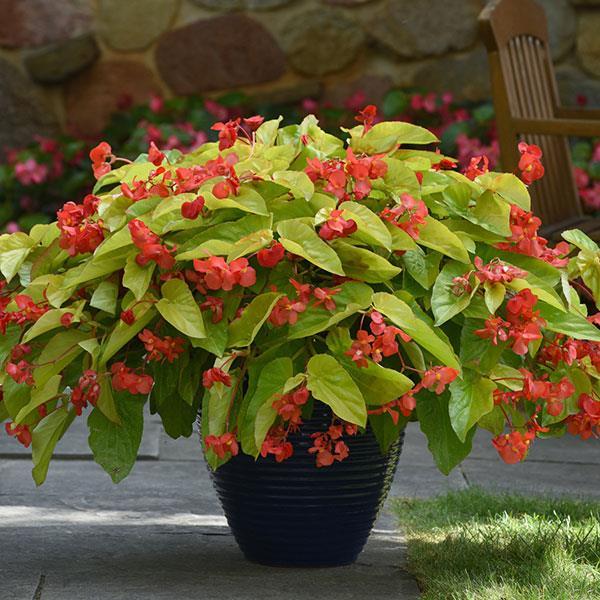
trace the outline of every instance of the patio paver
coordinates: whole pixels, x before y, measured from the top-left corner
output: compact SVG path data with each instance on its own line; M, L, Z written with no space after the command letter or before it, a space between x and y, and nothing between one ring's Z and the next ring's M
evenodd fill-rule
M200 454L198 440L172 441L152 425L145 447L153 449L147 459L139 462L129 477L116 487L91 460L78 458L82 435L63 440L61 451L67 459L53 462L46 484L37 490L30 477L28 461L4 455L0 462L0 576L3 600L168 599L198 599L233 598L237 600L325 598L407 600L419 598L416 583L404 568L406 546L390 514L384 510L364 553L355 565L337 569L300 570L260 567L244 560L227 528ZM426 496L475 484L493 488L600 497L600 442L567 438L536 443L529 462L514 466L503 465L489 446L489 436L484 433L476 437L473 455L448 477L441 475L435 467L417 425L411 424L390 496Z

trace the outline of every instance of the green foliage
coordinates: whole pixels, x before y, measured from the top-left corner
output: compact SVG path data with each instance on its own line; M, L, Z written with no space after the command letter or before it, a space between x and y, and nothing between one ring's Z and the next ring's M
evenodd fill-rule
M579 410L579 394L598 395L600 377L591 357L555 366L545 358L546 349L562 341L561 335L600 343L600 334L574 290L600 297L600 249L580 231L565 231L565 239L577 248L566 268L548 249L527 254L513 244L514 211L530 209L528 188L514 175L489 172L474 178L436 167L443 157L432 150L437 138L423 127L400 121L361 125L345 130L349 146L321 128L313 115L296 124L282 127L278 117L262 124L251 138L240 136L228 147L209 142L190 152L166 152L159 174L146 153L103 176L95 187L97 209L67 205L78 225L51 224L0 237L0 326L7 329L0 338L0 382L4 396L0 417L33 434L34 479L43 481L53 449L76 415L91 406L90 443L97 461L118 482L132 469L141 437L144 399L172 438L191 436L200 405L207 462L216 469L239 451L255 457L270 452L299 419L309 420L315 401L330 407L333 421L372 428L383 451L396 441L408 418L418 418L438 467L446 474L470 453L472 436L478 426L501 435L505 416L493 400L509 390L520 397L509 408L511 426L524 433L536 409L525 395L522 368L553 384L567 377L577 388L557 415L540 413L548 435L560 435ZM508 311L510 301L536 295L529 316L536 333L518 348L520 309ZM388 112L401 111L406 99L398 95L387 98ZM205 199L201 212L190 216L186 203ZM143 198L133 201L122 184L136 187ZM280 406L299 392L297 408ZM494 339L494 322L503 326Z

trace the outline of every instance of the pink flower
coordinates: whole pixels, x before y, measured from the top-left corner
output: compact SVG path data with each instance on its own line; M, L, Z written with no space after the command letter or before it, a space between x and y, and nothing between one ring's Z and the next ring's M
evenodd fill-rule
M40 184L44 182L48 175L48 167L45 165L37 163L34 158L29 158L23 162L17 163L14 168L16 177L21 184L25 186L35 184Z

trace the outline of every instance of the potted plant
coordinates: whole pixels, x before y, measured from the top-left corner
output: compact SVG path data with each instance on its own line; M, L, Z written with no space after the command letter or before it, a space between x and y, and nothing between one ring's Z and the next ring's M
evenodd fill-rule
M599 297L599 248L581 232L571 231L553 248L538 233L540 222L531 213L527 185L543 174L539 149L523 143L519 175L489 172L486 157L476 157L463 175L455 170L455 160L426 149L437 141L433 134L411 123L377 121L373 106L358 115L359 125L343 133L348 143L322 131L312 115L292 127L258 117L215 124L219 139L188 153L160 151L154 144L133 163L119 160L105 142L90 152L97 185L80 203L68 202L57 212L57 222L0 237L0 359L3 395L0 412L7 434L32 450L34 480L43 483L54 448L73 421L88 412L89 443L96 460L117 483L131 471L142 435L144 402L160 415L168 435L189 437L200 409L204 452L234 534L248 557L271 564L331 565L352 562L365 542L396 465L403 428L409 419L418 420L438 467L446 474L469 454L476 427L487 429L502 459L511 464L524 459L534 438L573 433L589 438L600 426L598 394L600 333L580 297Z

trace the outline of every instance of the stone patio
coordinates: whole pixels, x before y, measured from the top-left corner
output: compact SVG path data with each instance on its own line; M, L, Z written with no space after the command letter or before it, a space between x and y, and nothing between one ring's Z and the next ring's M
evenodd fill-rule
M59 444L59 459L54 461L44 487L36 489L29 472L31 465L12 438L0 437L0 578L3 600L85 600L175 599L300 600L312 598L341 599L399 600L419 598L417 585L404 568L406 548L390 514L384 511L364 552L354 566L335 569L310 570L265 568L245 561L229 532L209 480L196 438L176 442L165 436L157 422L149 418L138 464L126 480L116 487L91 458L85 442L86 435L84 423ZM441 475L433 464L418 425L411 424L391 495L425 497L448 490L480 485L488 488L600 497L600 445L596 440L584 443L572 438L537 442L527 463L510 467L499 462L484 433L476 438L474 454L448 477Z

